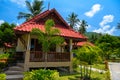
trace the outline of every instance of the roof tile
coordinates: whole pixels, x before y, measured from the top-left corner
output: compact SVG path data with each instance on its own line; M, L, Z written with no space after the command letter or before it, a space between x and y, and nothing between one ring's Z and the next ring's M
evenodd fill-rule
M79 33L70 28L66 22L64 20L55 9L51 9L53 10L48 10L36 16L24 23L19 26L15 27L14 29L17 33L17 31L24 32L32 32L30 31L34 28L37 28L43 31L46 30L44 28L44 24L43 23L39 24L41 23L37 23L34 21L40 18L43 17L49 13L51 12L55 12L56 14L60 19L66 26L56 24L55 27L59 29L61 33L60 36L68 37L75 38L85 38L86 40L86 37Z

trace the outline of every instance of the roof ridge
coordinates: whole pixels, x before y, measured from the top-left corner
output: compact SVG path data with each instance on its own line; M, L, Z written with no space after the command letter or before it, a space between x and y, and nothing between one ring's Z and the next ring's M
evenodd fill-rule
M26 23L30 22L36 18L37 18L42 15L48 11L50 10L47 10L35 16L31 19L23 23L23 24Z

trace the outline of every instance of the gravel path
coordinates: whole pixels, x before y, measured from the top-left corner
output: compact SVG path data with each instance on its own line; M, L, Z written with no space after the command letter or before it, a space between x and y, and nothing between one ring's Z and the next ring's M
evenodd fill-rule
M120 80L120 63L116 63L110 62L109 65L110 70L111 74L111 79L114 80Z

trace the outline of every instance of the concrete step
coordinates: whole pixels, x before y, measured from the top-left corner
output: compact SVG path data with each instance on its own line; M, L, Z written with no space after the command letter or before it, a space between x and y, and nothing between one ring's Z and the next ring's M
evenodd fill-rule
M8 70L11 71L23 71L23 68L22 68L18 66L12 66L11 68L10 66Z
M12 75L23 74L23 71L8 71L10 70L4 72L6 73L4 74L8 75Z
M23 76L24 68L24 63L15 63L15 65L7 68L9 69L6 71L5 72L6 76L6 80L23 80Z
M6 78L6 80L23 80L23 75L7 75Z
M17 63L16 65L20 67L24 68L24 63Z

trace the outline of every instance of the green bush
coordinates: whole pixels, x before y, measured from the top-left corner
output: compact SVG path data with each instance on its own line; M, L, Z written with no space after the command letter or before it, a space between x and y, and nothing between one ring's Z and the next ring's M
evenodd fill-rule
M0 80L6 80L6 75L4 74L0 74Z
M58 72L54 70L49 70L42 69L38 70L34 70L30 72L25 72L24 76L24 80L58 80L59 78L59 73Z
M85 46L80 47L82 48L77 48L79 49L72 51L76 54L76 58L80 61L88 63L90 65L94 63L96 63L101 62L101 58L100 53L102 53L101 49L95 46L83 45Z
M12 55L8 53L2 53L4 54L0 54L0 59L5 59L10 57Z
M78 60L75 58L72 59L73 68L76 72L77 69L79 64L79 60Z

